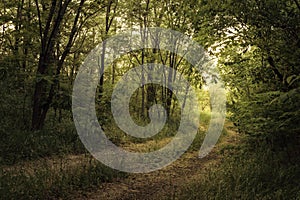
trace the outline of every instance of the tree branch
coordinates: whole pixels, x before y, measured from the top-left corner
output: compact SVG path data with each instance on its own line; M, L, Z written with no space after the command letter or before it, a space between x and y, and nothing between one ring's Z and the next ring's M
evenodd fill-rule
M45 44L44 44L43 40L44 41L42 32L42 28L41 17L40 11L38 3L38 0L35 0L36 7L38 16L39 30L41 40L42 44L42 49L43 49Z
M51 33L48 39L47 45L46 47L45 54L48 54L49 50L52 50L54 43L53 39L55 39L59 31L61 23L66 12L68 5L71 1L72 0L69 0L65 1L62 5L62 0L61 0L59 9L58 14L55 20L55 24L54 25Z
M284 80L283 76L279 71L277 68L273 59L270 55L267 59L267 60L271 67L273 71L279 79L283 82Z
M61 58L59 61L58 66L58 68L61 68L64 61L66 57L69 53L75 37L76 33L78 30L77 31L77 26L79 18L83 5L85 1L86 0L81 0L80 3L79 7L76 14L72 28L67 45L66 46ZM58 69L59 71L61 70L59 69Z
M300 11L300 5L298 1L296 0L294 0L294 1Z
M43 35L44 35L45 41L47 41L47 36L49 32L51 21L52 23L53 15L54 15L57 1L56 0L52 0L52 2L49 14L47 19L46 24Z

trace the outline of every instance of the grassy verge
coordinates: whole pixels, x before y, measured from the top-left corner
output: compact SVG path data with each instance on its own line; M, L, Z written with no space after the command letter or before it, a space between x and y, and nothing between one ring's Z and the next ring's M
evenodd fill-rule
M98 186L104 182L108 182L116 178L122 178L126 176L126 174L111 169L103 165L89 156L67 156L63 158L44 159L37 160L33 162L27 162L19 163L19 165L2 167L0 177L0 193L1 199L50 199L67 198L75 191L81 190L82 191Z
M0 131L1 140L0 145L0 165L13 165L18 163L18 162L34 160L47 157L70 154L82 154L86 151L79 138L75 130L73 123L68 121L63 124L56 125L55 127L48 127L41 131L37 131L33 132L28 130L12 129L8 132L4 131Z
M284 153L273 152L262 149L250 147L244 143L238 145L226 144L221 148L219 152L223 158L221 162L214 165L207 169L200 180L195 181L185 186L178 196L178 199L271 199L300 199L300 187L299 183L300 179L300 167L299 162L290 163L283 155Z

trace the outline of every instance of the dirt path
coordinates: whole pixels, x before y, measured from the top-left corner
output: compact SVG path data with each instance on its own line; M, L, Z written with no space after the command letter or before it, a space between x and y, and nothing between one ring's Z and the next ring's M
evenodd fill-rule
M197 181L201 181L208 168L212 167L217 163L221 161L222 156L218 151L229 144L235 144L239 137L235 132L231 124L228 123L225 125L227 132L226 136L221 137L220 141L209 155L200 160L198 157L198 151L189 151L184 153L182 157L170 165L162 169L150 173L136 174L129 174L127 178L114 179L109 183L103 183L97 188L90 191L79 191L71 195L71 199L79 200L83 199L102 200L133 200L138 199L145 200L178 199L178 193L191 182ZM36 161L25 161L12 166L3 166L3 172L9 172L18 174L19 171L24 172L29 175L34 175L40 169L47 169L47 172L55 176L68 171L75 170L86 167L92 159L90 155L70 155L66 158L65 156L60 158L59 157L47 158ZM158 146L163 145L168 140L164 140L162 144L158 143ZM144 146L138 146L138 149L147 148ZM149 144L153 146L157 144ZM129 146L124 148L131 148Z
M145 174L130 174L128 178L113 181L112 183L103 183L98 190L89 192L84 195L79 195L74 199L111 200L126 200L139 199L143 200L172 199L176 199L178 191L184 186L193 181L201 181L201 176L205 173L207 168L220 161L221 157L218 152L224 145L237 143L236 142L238 138L231 125L226 124L226 127L228 135L224 136L211 153L203 159L198 159L198 151L185 153L182 157L170 165L160 170Z

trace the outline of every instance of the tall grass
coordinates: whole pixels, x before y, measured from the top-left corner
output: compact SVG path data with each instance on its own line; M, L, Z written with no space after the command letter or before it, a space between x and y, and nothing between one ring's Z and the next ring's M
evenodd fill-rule
M24 163L16 167L11 167L11 166L1 169L0 178L0 193L1 199L51 199L68 198L72 196L74 192L83 191L83 192L89 188L94 188L104 182L110 181L114 178L119 177L126 177L125 173L118 172L107 167L88 156L81 156L74 159L68 159L64 158L51 160L35 161L31 163Z
M40 158L58 155L84 153L85 149L80 140L73 126L65 123L66 124L50 129L45 128L44 130L35 132L23 130L16 129L9 132L0 132L1 137L0 148L0 164L9 164L11 165L24 160L32 160Z
M220 152L224 157L221 163L215 165L208 169L202 179L186 186L177 199L271 199L300 199L300 167L299 162L295 163L289 163L285 157L281 157L280 154L262 148L258 149L249 148L244 146L230 146L230 148L225 147Z

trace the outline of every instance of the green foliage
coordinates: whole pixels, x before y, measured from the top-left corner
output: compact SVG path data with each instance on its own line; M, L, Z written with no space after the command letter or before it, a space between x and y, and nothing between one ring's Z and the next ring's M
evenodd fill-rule
M265 144L267 148L287 148L294 152L298 152L299 130L297 123L300 119L299 112L299 59L300 55L299 46L299 40L296 32L300 31L299 22L299 17L300 11L295 2L281 1L282 0L274 1L262 0L264 1L225 1L220 7L212 6L213 2L209 3L201 2L205 5L206 9L210 8L212 13L206 12L208 19L213 19L213 23L207 24L204 30L198 33L212 33L213 42L207 41L211 45L211 53L219 57L219 68L229 92L228 99L228 109L231 113L231 118L240 131L254 137L257 141L257 145L264 139L269 141ZM291 145L295 148L292 150Z

